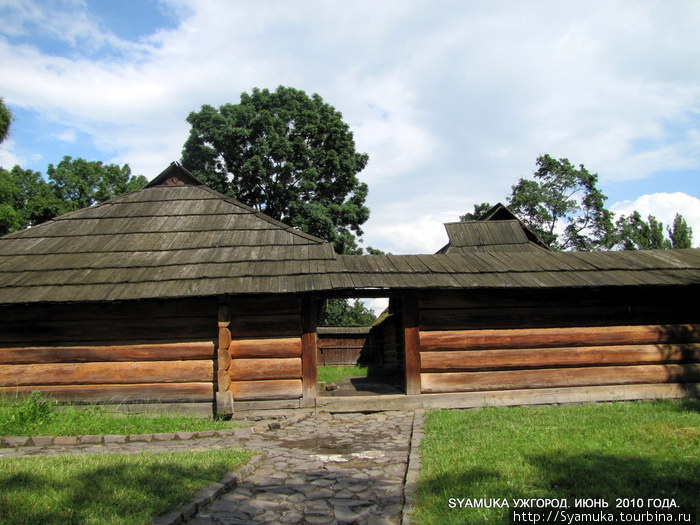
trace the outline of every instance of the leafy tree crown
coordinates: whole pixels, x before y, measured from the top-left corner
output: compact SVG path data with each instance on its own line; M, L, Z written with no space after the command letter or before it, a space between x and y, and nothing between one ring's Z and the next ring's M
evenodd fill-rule
M280 86L276 91L254 88L250 94L243 93L239 104L224 104L217 109L208 105L202 106L200 112L191 112L187 119L191 126L190 134L183 148L182 164L205 183L220 192L238 199L276 219L333 243L341 254L357 252L355 236L363 233L360 227L369 218L369 209L364 205L368 190L367 185L359 181L357 175L367 164L368 156L355 150L353 135L341 114L316 94L309 97L305 92L293 88Z

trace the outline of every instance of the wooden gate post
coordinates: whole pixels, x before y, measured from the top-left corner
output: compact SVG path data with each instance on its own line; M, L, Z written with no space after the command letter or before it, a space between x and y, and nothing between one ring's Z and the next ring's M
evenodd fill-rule
M218 333L217 356L217 380L216 403L216 414L219 416L229 416L233 414L233 396L229 389L230 385L230 374L229 369L231 365L231 360L230 347L232 338L229 326L231 321L231 309L229 305L224 303L220 303L218 315Z
M315 298L302 298L302 386L302 405L311 406L316 397L318 380L317 363L318 358L317 354L318 350L317 327L317 306Z
M405 366L405 382L407 395L417 395L421 393L421 383L420 342L419 325L418 302L416 296L405 296L403 299L403 319Z

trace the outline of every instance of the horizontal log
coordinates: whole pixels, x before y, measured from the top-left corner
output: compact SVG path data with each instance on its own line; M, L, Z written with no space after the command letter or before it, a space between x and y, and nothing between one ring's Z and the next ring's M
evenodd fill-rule
M65 321L88 321L92 322L105 321L112 322L123 319L191 319L197 317L206 317L216 323L218 308L217 300L210 297L196 298L162 299L97 303L75 303L71 304L49 303L38 303L22 305L8 305L0 306L0 323L9 322L14 324L45 319L58 322Z
M467 293L463 292L422 292L419 302L421 313L425 310L504 308L511 309L550 306L571 307L571 301L558 290L531 290L507 289L503 290L471 290ZM659 312L689 310L684 306L694 299L697 292L690 287L681 288L675 287L634 287L625 289L623 294L617 286L610 289L581 289L573 291L576 295L576 304L582 312L589 309L595 310L601 307L622 305L634 309L640 307L656 308Z
M213 361L173 361L171 362L143 362L46 364L14 365L0 365L0 386L61 385L113 384L196 382L213 381Z
M176 415L206 419L211 419L214 414L214 404L210 398L207 398L202 401L190 401L162 402L152 403L148 402L107 404L101 404L101 407L104 411L116 414L143 414L151 416Z
M71 344L96 344L103 345L134 341L166 341L170 339L189 340L212 340L218 336L216 317L167 318L161 319L147 316L143 318L106 320L99 322L92 322L68 320L62 321L36 319L20 323L5 323L0 326L0 344L18 346L26 342L34 345Z
M229 327L233 338L246 338L263 336L268 337L301 336L301 314L237 315L235 312Z
M677 383L694 382L700 380L700 364L686 365L673 364L665 365L617 366L577 368L504 371L437 373L421 373L422 393L471 392L481 391L582 386L660 383Z
M298 357L294 358L233 358L228 372L232 381L270 380L277 379L298 379L302 377L302 368L301 358Z
M245 339L235 339L231 342L230 349L231 356L234 358L276 357L301 357L301 337L292 337L290 338Z
M277 410L290 409L295 410L301 407L299 398L294 399L273 400L251 401L244 401L240 400L236 402L235 409L235 413L234 417L236 417L243 412L249 412L253 415L259 415L262 413L268 414L270 410Z
M199 360L212 359L214 352L214 345L210 342L186 342L181 343L130 345L92 346L25 347L21 348L0 348L0 365L7 364L75 363L84 362L117 361L160 361Z
M700 361L700 343L689 343L682 345L630 345L552 348L512 349L421 352L421 371L445 371L528 368L545 368L590 365L625 365Z
M697 319L685 309L679 311L679 307L671 308L664 302L657 304L608 304L582 307L582 305L543 303L531 306L517 305L510 307L503 305L495 305L491 307L481 306L465 309L421 310L421 330L448 330L456 328L502 328L565 326L629 324L640 324L664 322L682 322L693 321Z
M318 334L318 346L321 347L362 347L370 344L370 338L368 334L357 336L359 337L341 337Z
M294 399L302 397L302 382L299 378L294 380L249 381L240 381L232 382L229 388L234 397L234 402L240 400L260 400L283 399Z
M214 393L212 382L203 382L201 383L137 384L125 385L47 386L16 387L0 388L0 395L12 395L16 393L28 393L37 390L54 398L66 401L112 403L139 402L213 402Z
M440 331L421 331L421 350L430 351L480 349L533 348L575 346L597 346L631 344L682 343L700 342L700 325L634 325L630 326L607 326L585 327L519 329L503 329Z
M259 295L255 296L240 296L232 298L230 304L232 312L232 318L236 319L242 315L258 314L269 315L270 313L277 314L299 314L301 311L301 300L297 297L286 295L278 295L274 296L268 295Z
M700 387L700 383L670 384L661 384L594 386L494 391L459 393L446 393L415 396L420 400L420 404L415 408L430 409L441 409L472 408L488 406L510 406L558 403L556 404L632 400L647 400L689 398L697 397ZM326 399L344 399L331 397Z

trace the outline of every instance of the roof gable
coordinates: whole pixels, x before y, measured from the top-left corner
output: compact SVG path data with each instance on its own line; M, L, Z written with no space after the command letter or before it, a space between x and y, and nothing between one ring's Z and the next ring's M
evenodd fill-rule
M449 242L437 252L438 254L455 253L488 252L521 252L549 250L547 246L521 221L507 208L499 203L485 213L479 220L448 223L443 224L447 231Z
M197 179L194 175L187 170L178 163L174 161L168 167L145 186L146 188L163 185L165 186L178 185L202 185L203 183Z

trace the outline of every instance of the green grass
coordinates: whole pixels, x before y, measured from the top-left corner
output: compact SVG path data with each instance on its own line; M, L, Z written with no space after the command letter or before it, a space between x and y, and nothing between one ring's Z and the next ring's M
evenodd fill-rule
M84 407L69 406L58 408L54 402L36 392L28 396L0 396L0 435L37 436L48 435L63 436L103 434L137 434L183 431L215 430L233 427L232 422L173 415L114 414L97 405Z
M189 501L198 490L220 480L225 473L235 470L250 459L252 452L236 450L193 452L92 455L76 456L67 455L39 457L25 457L0 459L0 524L141 524L147 523L156 516L168 512Z
M364 377L368 377L369 368L366 366L353 365L355 366L318 366L318 381L327 383L336 382L347 378Z
M541 406L431 412L426 414L424 439L422 445L422 469L414 518L417 524L508 524L508 509L471 509L449 508L449 498L507 498L510 504L516 498L567 498L572 507L575 498L603 498L613 507L616 498L672 498L682 507L696 507L700 487L700 400L593 404L568 406Z

